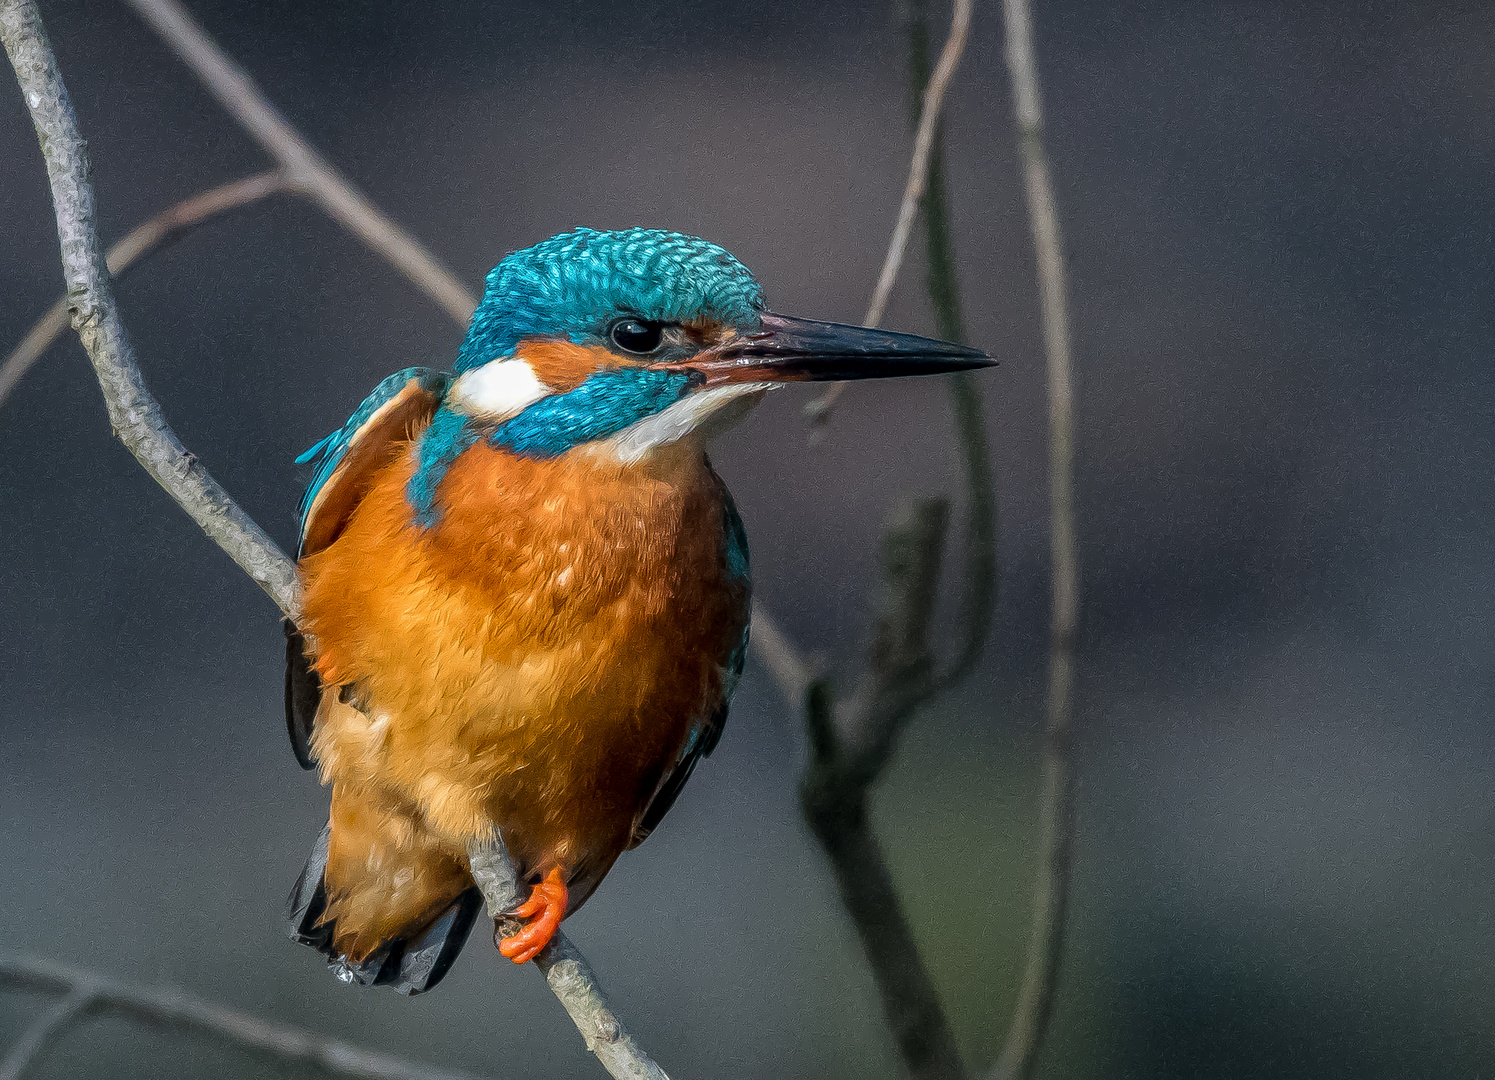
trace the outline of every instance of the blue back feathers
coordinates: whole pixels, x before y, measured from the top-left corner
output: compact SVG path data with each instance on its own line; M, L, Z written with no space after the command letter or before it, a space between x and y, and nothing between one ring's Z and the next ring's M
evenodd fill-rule
M640 228L611 232L580 228L509 255L487 276L485 293L454 364L458 373L511 353L521 340L530 336L564 336L579 344L600 342L609 322L622 314L666 322L685 322L704 317L746 331L756 328L764 304L763 291L746 267L720 246L680 233Z

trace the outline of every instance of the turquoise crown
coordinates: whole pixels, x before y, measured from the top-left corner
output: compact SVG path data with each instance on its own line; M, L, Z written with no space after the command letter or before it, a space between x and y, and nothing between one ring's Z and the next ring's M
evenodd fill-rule
M611 232L579 228L509 255L487 275L485 293L453 365L458 373L513 352L519 341L532 336L564 336L579 344L602 344L609 322L628 314L647 321L678 322L707 318L749 333L756 329L765 304L761 288L748 269L721 246L678 232L639 228Z

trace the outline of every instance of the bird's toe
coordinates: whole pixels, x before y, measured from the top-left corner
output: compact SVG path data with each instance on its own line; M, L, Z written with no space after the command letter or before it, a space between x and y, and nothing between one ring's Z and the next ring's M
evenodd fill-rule
M564 917L568 906L568 891L559 867L552 869L542 881L534 886L530 898L513 913L516 918L528 920L524 928L511 935L500 938L496 932L495 942L500 953L517 964L523 964L534 958L550 942Z

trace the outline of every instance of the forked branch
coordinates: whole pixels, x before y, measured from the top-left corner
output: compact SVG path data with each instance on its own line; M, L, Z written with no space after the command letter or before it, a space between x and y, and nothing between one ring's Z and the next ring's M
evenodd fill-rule
M965 576L955 656L941 672L928 639L949 512L943 500L928 500L902 512L885 536L884 588L867 671L851 698L835 704L825 681L815 683L805 701L811 758L800 790L806 819L828 856L843 900L863 946L905 1066L916 1080L963 1080L967 1072L867 816L870 791L893 757L899 734L921 707L972 671L989 631L997 591L996 502L979 391L969 374L948 378L968 499ZM915 167L895 232L900 260L916 210L922 212L928 251L928 289L941 338L964 340L944 189L939 105L968 32L971 4L956 0L949 37L932 72L923 3L912 4L908 14L910 84L915 95ZM879 316L887 295L881 281L868 314Z

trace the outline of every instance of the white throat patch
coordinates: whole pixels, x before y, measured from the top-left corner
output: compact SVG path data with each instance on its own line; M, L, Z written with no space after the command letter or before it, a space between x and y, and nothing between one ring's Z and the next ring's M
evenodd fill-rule
M646 457L654 448L674 442L696 431L708 438L740 422L768 390L776 388L780 384L759 382L729 384L706 390L692 392L660 412L646 417L594 445L602 452L610 453L625 464L634 464Z
M498 422L510 419L538 400L552 393L552 389L540 381L527 361L514 358L491 361L464 373L452 384L446 399L448 405L463 414Z

